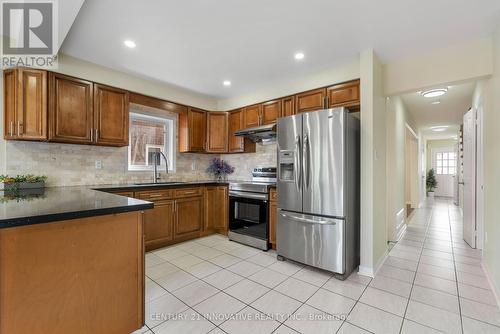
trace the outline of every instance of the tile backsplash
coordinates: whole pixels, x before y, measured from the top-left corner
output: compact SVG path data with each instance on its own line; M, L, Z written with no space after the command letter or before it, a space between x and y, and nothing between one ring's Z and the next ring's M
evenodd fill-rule
M48 176L47 186L58 186L108 184L114 184L152 181L152 173L147 171L128 171L127 152L127 146L122 148L35 142L9 141L6 144L6 173L12 175L29 173ZM242 154L224 154L220 156L235 167L235 173L230 176L229 180L246 180L251 179L251 171L254 166L276 166L276 143L264 146L258 143L256 153ZM210 161L216 155L187 153L178 153L176 157L176 172L169 174L161 173L163 180L191 181L212 179L214 177L204 172ZM95 161L99 159L102 163L102 169L95 169ZM196 169L192 170L193 161Z

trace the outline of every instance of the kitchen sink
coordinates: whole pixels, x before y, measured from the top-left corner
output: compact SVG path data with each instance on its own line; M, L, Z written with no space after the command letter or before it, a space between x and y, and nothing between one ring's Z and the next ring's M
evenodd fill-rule
M149 182L147 183L136 183L133 185L171 185L184 184L187 182L159 182L155 183L153 182Z

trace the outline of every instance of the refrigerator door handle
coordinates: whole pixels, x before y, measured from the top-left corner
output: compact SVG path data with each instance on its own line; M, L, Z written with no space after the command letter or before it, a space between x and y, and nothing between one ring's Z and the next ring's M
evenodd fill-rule
M310 182L310 145L308 136L307 133L304 137L303 150L304 171L305 188L309 190Z
M295 180L297 191L300 191L301 186L302 182L302 177L301 156L301 140L300 136L296 136L296 143L295 166L296 180Z
M285 218L291 220L303 223L315 224L328 225L336 225L337 223L336 221L328 219L317 220L305 218L280 212L280 215Z

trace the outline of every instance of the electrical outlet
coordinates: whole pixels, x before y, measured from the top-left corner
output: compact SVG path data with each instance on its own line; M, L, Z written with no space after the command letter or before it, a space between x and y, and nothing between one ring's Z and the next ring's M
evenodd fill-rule
M102 160L96 160L95 163L95 169L99 169L98 170L102 169Z
M191 169L192 171L196 171L197 167L196 163L194 160L191 165Z

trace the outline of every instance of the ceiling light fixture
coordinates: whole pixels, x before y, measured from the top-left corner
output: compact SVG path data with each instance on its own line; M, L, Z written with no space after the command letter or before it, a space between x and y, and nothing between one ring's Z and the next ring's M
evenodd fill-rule
M227 87L230 86L231 86L231 81L227 80L224 80L223 83L223 85Z
M449 126L437 126L435 127L431 127L431 130L435 132L441 132L445 131L448 127Z
M439 101L435 101L431 102L431 104L436 105L442 103Z
M445 94L449 90L446 88L438 88L440 89L435 89L424 91L420 94L423 96L429 98L441 96Z
M298 53L295 53L294 57L296 60L300 60L304 59L305 56L304 53L300 52L296 52Z
M136 43L134 41L130 40L125 40L124 43L124 45L128 47L129 48L134 48L136 47Z

